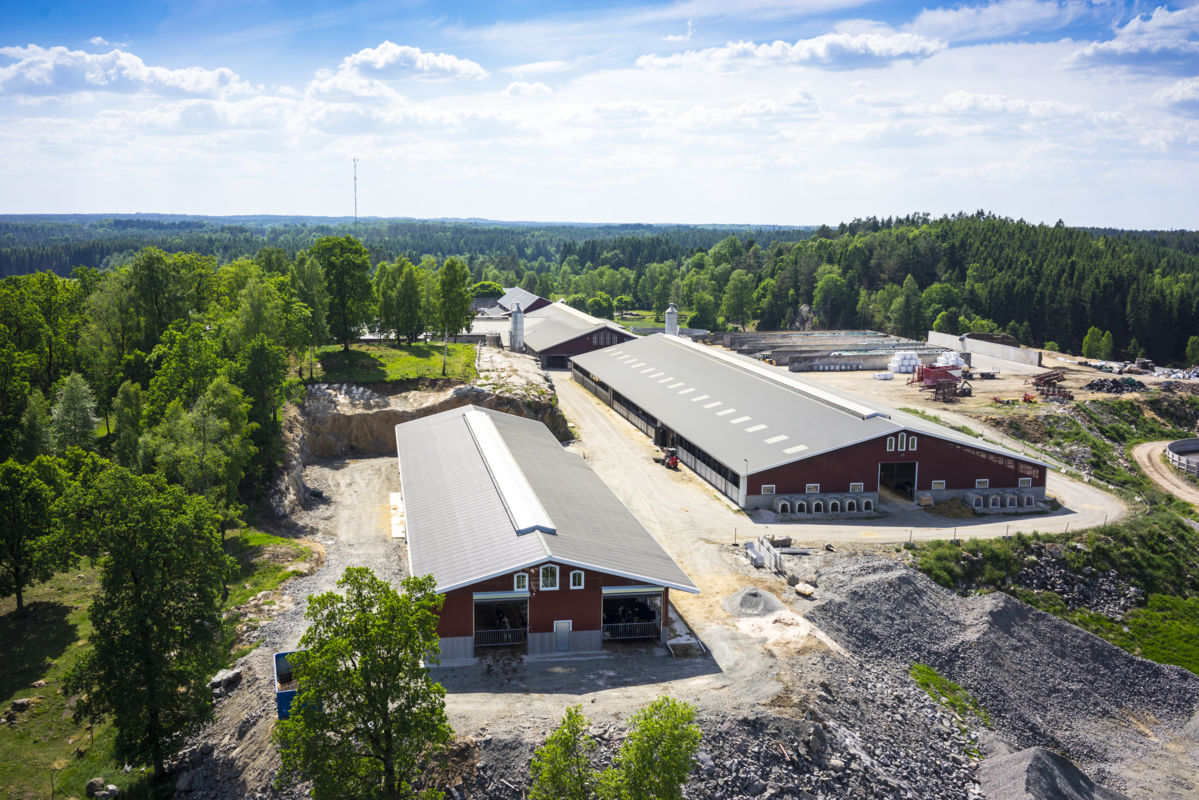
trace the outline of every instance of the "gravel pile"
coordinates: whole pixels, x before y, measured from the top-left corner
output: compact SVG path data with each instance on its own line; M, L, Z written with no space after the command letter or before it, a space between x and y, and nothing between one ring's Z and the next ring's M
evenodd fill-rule
M857 656L904 670L913 662L925 662L972 693L990 713L996 731L1022 747L1045 746L1068 755L1104 784L1122 786L1122 778L1105 770L1114 761L1137 758L1138 754L1158 746L1141 730L1129 724L1130 715L1150 721L1166 734L1175 732L1190 719L1199 703L1199 677L1180 668L1160 665L1133 656L1080 629L999 593L961 599L908 567L880 558L856 558L837 563L821 572L821 597L809 610L806 616Z
M695 800L732 800L736 798L772 798L870 800L971 800L983 797L976 778L977 741L951 713L944 710L910 681L839 658L814 657L803 671L820 676L809 699L796 705L794 716L783 716L764 711L736 717L702 717L697 721L704 733L694 772L683 794ZM528 767L536 741L484 737L476 742L478 761L473 770L461 770L463 783L446 788L450 800L500 799L518 800L526 795L529 780ZM598 744L595 764L608 765L624 740L625 730L617 725L598 725L590 729Z
M1052 751L1037 747L986 760L980 767L980 778L987 800L1129 800L1126 796L1098 785L1092 781L1067 759Z

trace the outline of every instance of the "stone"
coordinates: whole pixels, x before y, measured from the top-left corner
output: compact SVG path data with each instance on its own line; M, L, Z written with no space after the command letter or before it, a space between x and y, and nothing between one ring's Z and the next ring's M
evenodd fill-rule
M116 798L120 793L120 788L113 784L109 784L105 786L105 790L110 798Z
M27 711L31 707L33 700L32 698L19 698L12 701L11 707L13 711L20 713Z
M199 778L199 771L193 769L183 773L175 780L175 788L177 792L190 792L198 788Z
M105 782L101 777L94 777L87 782L85 789L85 793L87 797L95 797L97 793L104 790Z
M697 763L701 771L706 775L712 775L715 770L715 765L711 757L707 751L701 749L697 752L696 757Z
M40 679L33 682L31 685L32 688L42 688L47 685L46 681Z
M830 758L827 762L828 768L834 772L839 774L845 770L845 764L843 760L836 758Z
M210 679L210 686L213 690L220 689L228 689L238 684L242 679L242 670L236 669L223 669Z

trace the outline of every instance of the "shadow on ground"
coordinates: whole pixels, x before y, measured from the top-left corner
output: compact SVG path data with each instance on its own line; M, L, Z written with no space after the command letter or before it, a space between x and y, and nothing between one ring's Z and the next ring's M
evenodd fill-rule
M76 626L67 619L71 609L62 603L40 601L27 604L21 613L13 611L0 617L0 642L4 643L4 659L0 674L0 698L7 698L44 675L48 662L60 657L77 637Z

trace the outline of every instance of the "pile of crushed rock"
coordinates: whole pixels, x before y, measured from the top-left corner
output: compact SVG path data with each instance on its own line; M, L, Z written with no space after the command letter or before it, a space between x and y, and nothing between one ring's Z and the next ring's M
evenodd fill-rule
M878 557L844 559L820 571L821 597L808 608L807 617L856 656L904 671L914 662L926 663L973 694L989 712L996 732L1019 748L1042 746L1065 754L1103 785L1125 788L1120 763L1137 763L1147 756L1158 757L1162 741L1177 736L1199 705L1199 677L1181 668L1158 664L1132 655L1072 625L998 592L963 599L904 565ZM1199 792L1199 777L1192 778Z

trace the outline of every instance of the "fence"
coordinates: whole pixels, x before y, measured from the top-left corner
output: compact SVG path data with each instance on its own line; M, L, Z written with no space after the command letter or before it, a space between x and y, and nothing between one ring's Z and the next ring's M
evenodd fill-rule
M483 630L475 630L474 641L476 647L518 645L525 644L527 640L527 630L519 628L511 629Z
M616 623L603 625L603 639L615 639L648 638L657 637L660 633L661 627L659 622Z

